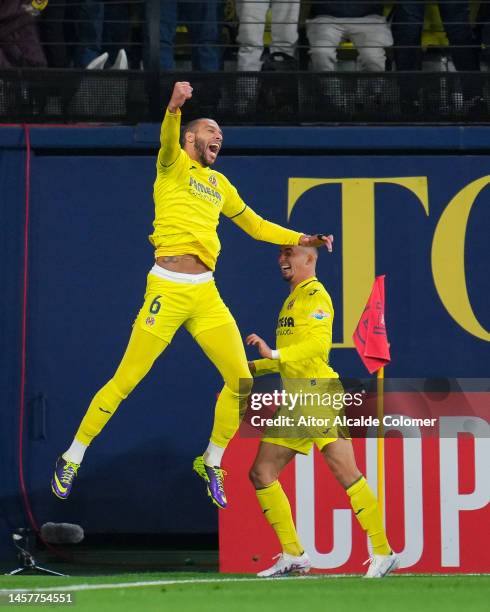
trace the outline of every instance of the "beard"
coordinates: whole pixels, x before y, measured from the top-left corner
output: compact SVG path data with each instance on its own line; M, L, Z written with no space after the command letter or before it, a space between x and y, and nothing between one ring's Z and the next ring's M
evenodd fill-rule
M198 155L198 159L200 163L203 167L209 167L210 165L208 161L206 160L205 156L206 144L203 140L196 137L195 141L194 142L194 147Z

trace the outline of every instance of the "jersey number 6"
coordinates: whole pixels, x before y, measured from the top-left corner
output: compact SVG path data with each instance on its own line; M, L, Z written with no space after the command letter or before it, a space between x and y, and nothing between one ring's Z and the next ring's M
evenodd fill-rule
M159 295L154 298L154 299L151 304L149 310L149 312L153 314L157 314L160 310L162 304L161 304L159 300L159 299L163 296Z

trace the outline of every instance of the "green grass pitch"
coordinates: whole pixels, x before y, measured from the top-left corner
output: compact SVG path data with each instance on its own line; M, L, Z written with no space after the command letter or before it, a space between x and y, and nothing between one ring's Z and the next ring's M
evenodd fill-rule
M263 612L315 611L330 612L463 612L489 612L490 576L394 576L380 580L367 580L357 577L312 576L304 578L257 580L250 576L235 576L219 574L173 573L153 574L146 573L111 576L58 578L41 576L0 576L0 601L8 608L51 608L81 611L111 612L148 611L167 610L173 612ZM74 605L23 605L6 603L5 590L24 589L31 592L41 588L59 592L73 592ZM153 583L148 585L127 585L136 582Z

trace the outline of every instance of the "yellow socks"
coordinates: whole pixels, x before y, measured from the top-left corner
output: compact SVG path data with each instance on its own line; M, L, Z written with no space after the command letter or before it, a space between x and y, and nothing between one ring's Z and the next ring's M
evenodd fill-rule
M98 391L92 400L75 436L75 439L87 446L91 443L94 437L98 435L116 410L121 402L125 397L118 389L112 378L107 384Z
M278 480L267 487L256 491L257 499L265 517L274 530L281 544L283 551L291 555L299 556L304 552L299 540L292 517L289 501ZM352 508L363 530L367 532L371 542L374 553L380 555L388 555L392 552L388 542L376 499L365 478L363 476L346 490L350 499Z
M92 441L94 437L98 435L121 403L148 372L156 359L168 345L166 341L141 328L135 323L129 342L122 360L113 378L95 394L75 436L76 440L88 446Z
M247 407L247 399L252 387L253 381L249 369L241 335L234 321L199 333L195 338L198 344L220 373L225 383L220 393L216 404L213 428L210 440L216 446L226 448L229 442L236 432Z
M299 540L292 517L289 501L280 484L277 480L266 488L256 490L257 499L265 517L274 530L280 542L283 551L294 556L299 556L303 553L303 549Z
M225 383L220 393L216 405L213 427L210 439L212 443L222 448L226 448L229 442L236 432L239 426L240 420L240 410L239 406L241 401L246 402L247 396L244 397L231 391Z
M363 530L366 531L370 539L374 554L383 555L388 555L392 552L388 543L377 501L365 478L361 477L345 491L350 498L352 509Z

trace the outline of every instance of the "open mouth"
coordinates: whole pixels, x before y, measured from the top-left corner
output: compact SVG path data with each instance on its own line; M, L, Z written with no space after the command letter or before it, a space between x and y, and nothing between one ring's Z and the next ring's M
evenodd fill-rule
M282 272L286 272L291 270L291 266L285 264L280 266Z
M217 143L213 143L209 145L208 144L208 149L215 155L217 155L220 149L220 145Z

